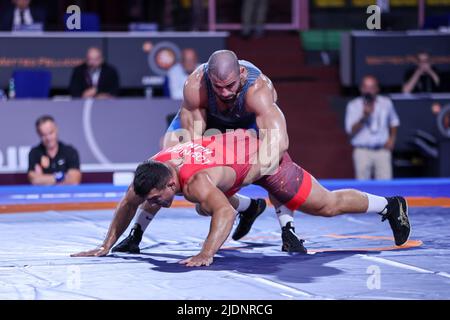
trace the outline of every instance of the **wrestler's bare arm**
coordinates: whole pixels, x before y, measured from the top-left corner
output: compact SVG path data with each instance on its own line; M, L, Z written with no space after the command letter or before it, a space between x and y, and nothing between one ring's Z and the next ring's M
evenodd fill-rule
M172 132L166 135L163 147L166 148L174 145L180 142L185 142L201 137L206 128L206 116L207 96L206 89L204 86L202 66L200 66L189 76L185 83L183 91L183 99L180 111L181 127L187 131ZM180 135L183 135L182 139L180 139Z
M136 195L131 185L127 191L123 199L119 203L115 211L114 217L110 225L108 232L102 245L98 248L88 251L78 253L70 256L76 257L91 256L103 256L108 255L109 251L126 229L135 215L137 209L144 201L144 199ZM153 205L150 213L156 214L161 206Z
M247 111L255 113L256 117L256 121L260 132L261 146L259 150L259 161L265 163L265 167L268 172L277 167L280 159L289 146L289 141L285 117L276 103L276 93L267 78L259 78L246 97L246 105ZM278 150L278 152L271 152L271 150Z
M208 235L199 254L180 262L189 266L196 266L209 265L212 263L214 254L217 252L226 240L230 233L236 216L235 210L231 205L224 193L220 190L206 172L199 172L189 181L184 194L190 199L200 203L201 207L212 213L210 228Z

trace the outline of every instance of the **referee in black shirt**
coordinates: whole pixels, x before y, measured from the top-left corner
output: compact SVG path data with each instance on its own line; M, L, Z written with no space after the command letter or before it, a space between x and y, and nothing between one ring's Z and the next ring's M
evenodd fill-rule
M81 183L81 177L79 156L77 150L71 146L63 143L58 140L58 129L52 116L44 115L36 120L36 130L41 140L40 144L32 148L29 154L29 159L28 178L31 184L36 185L51 185L60 184L75 185Z

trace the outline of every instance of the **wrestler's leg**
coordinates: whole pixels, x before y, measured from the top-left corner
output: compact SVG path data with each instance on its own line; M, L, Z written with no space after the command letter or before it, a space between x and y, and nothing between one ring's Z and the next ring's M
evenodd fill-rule
M278 173L270 177L262 179L257 183L262 186L283 205L291 210L299 209L303 212L318 216L329 217L333 217L340 214L351 213L377 213L383 216L382 221L388 219L397 245L402 245L408 240L410 233L410 227L408 215L408 208L406 200L402 197L398 196L386 198L352 189L346 189L330 191L323 187L314 177L294 163L286 156L281 165Z
M273 195L269 193L269 198L271 202L274 206L280 225L282 232L281 234L282 238L282 251L289 252L303 253L307 253L307 249L303 245L304 241L297 236L295 232L294 219L294 211L288 208L282 203Z
M349 213L353 213L382 212L388 203L386 198L373 195L352 189L343 189L334 191L330 191L323 187L315 178L311 176L311 190L309 195L304 203L298 208L302 211L309 214L325 217L331 217L342 214Z
M248 197L238 194L236 194L229 198L230 203L236 211L244 211L248 209L250 207L252 199Z
M383 216L382 221L388 220L394 236L395 244L399 246L405 244L409 238L411 230L408 214L408 206L406 201L402 196L388 197L382 197L352 189L343 189L334 191L330 191L325 188L313 177L308 174L304 175L310 179L311 185L310 191L305 200L299 205L299 209L304 212L314 215L325 217L332 217L342 214L378 213Z
M289 208L282 203L287 201L294 196L301 181L291 180L301 168L297 166L291 166L292 161L287 153L285 153L280 163L280 167L275 174L264 176L253 184L261 186L268 191L272 203L275 204L277 217L281 226L283 243L282 250L292 252L305 252L302 242L294 236L284 237L285 233L291 235L295 232L294 225L294 209ZM256 218L255 216L242 215L233 237L234 240L238 240L249 232Z
M278 220L281 228L286 227L289 223L291 227L294 227L294 211L290 209L285 206L279 201L277 200L275 196L269 193L269 198L272 204L274 205Z

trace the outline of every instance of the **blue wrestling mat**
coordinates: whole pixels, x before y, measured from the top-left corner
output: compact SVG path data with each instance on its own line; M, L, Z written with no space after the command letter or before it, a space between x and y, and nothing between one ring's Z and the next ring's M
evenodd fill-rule
M303 256L281 253L281 232L273 207L269 207L256 222L251 232L241 241L228 240L216 256L212 266L192 269L181 265L177 261L198 253L209 228L210 218L198 216L192 208L179 207L161 210L144 235L140 255L114 254L101 258L70 258L69 254L93 248L101 244L112 218L113 209L72 211L44 210L38 212L0 213L0 299L450 299L450 214L450 179L422 180L397 180L388 182L320 181L329 189L346 188L350 187L382 195L400 194L411 198L410 218L413 230L410 241L404 249L393 246L392 235L388 223L375 214L345 215L329 219L309 216L300 212L295 217L297 234L306 240L305 245L311 254ZM91 203L119 200L127 188L108 185L87 185L75 187L0 187L0 208L7 208L12 205ZM252 186L243 189L241 193L251 196L266 196L261 188Z

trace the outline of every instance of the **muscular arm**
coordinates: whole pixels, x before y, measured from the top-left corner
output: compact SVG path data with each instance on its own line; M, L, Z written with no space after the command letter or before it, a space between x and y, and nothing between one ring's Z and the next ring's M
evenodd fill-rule
M384 146L387 149L391 151L393 151L394 150L398 127L394 126L393 126L389 128L389 136L388 140Z
M113 219L111 223L106 237L103 243L103 246L108 249L110 249L124 232L130 223L134 216L138 207L138 206L142 204L144 200L136 195L132 187L130 185L125 196L119 203L115 211Z
M403 85L402 90L403 93L411 93L419 80L423 72L421 68L417 68L415 71L405 84Z
M38 185L42 186L42 185L46 186L50 185L54 185L56 184L56 180L53 174L47 174L39 173L35 171L31 171L29 172L28 173L28 178L29 182L33 185Z
M209 233L203 245L201 252L197 255L181 262L189 266L197 266L208 265L212 263L214 254L219 250L230 234L236 215L235 211L224 194L215 184L206 173L197 173L188 184L187 188L190 198L195 199L199 202L201 207L212 215Z
M365 125L370 115L371 114L364 114L359 121L354 124L353 125L351 128L350 137L353 138Z
M364 122L365 120L366 119L362 118L352 126L350 136L352 139L364 126Z
M165 136L163 145L164 149L180 142L184 142L192 140L196 137L200 137L206 129L206 110L205 108L206 104L204 94L205 96L205 89L202 85L201 76L201 71L198 69L191 74L186 81L183 92L183 101L180 110L181 128L185 130L176 130L179 132L173 132Z
M53 185L57 184L54 174L45 174L36 170L28 172L28 179L32 185ZM69 169L65 176L65 178L61 185L78 185L81 181L81 172L76 169Z
M264 170L269 173L277 167L282 156L287 150L289 146L289 140L287 132L286 120L282 112L275 102L271 88L267 85L262 85L249 94L246 101L247 105L247 110L256 114L256 120L260 134L261 145L259 151L259 160L263 166Z
M438 74L430 67L427 71L427 72L433 80L436 86L439 86L440 82L440 78Z
M67 185L77 185L81 183L81 178L82 176L80 170L76 169L69 169L66 174L65 177L64 181L60 184Z
M139 205L143 203L144 199L136 195L131 185L127 191L125 197L121 200L116 208L113 219L111 223L107 234L100 248L71 255L75 257L86 256L102 256L107 255L112 247L127 228L134 216ZM151 208L155 211L150 213L155 213L159 210L160 206L155 206Z
M198 106L190 106L187 102L183 102L183 104L180 111L181 123L182 128L188 131L190 136L190 140L201 137L206 128L206 111Z

